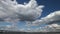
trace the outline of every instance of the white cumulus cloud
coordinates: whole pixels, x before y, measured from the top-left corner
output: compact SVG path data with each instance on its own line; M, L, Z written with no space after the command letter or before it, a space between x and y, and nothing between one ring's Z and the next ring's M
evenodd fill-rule
M15 23L13 25L17 22L15 21L19 21L20 20L28 22L29 21L34 21L39 17L40 17L43 10L42 10L44 6L42 5L38 6L37 2L35 1L37 0L30 0L29 3L23 4L25 5L21 4L19 4L15 1L17 0L12 1L10 0L0 0L0 20L4 20L5 21Z
M51 13L45 17L44 17L38 20L37 18L40 17L43 10L43 7L44 7L43 5L38 6L37 2L34 0L30 0L29 3L24 3L24 5L23 4L19 4L16 2L16 0L12 1L11 0L0 0L0 20L4 20L4 21L11 22L15 23L16 21L19 21L19 20L26 21L28 23L26 24L28 26L29 25L29 26L36 26L36 25L38 26L38 25L40 25L40 24L45 24L48 23L48 24L52 22L57 22L60 21L60 11L55 11L56 12ZM54 29L54 31L58 31L59 28L59 25L56 24L53 24L52 25L51 24L43 28L44 30L41 30L40 28L37 28L36 31L35 30L33 30L34 32L38 32L38 31L50 31L49 29L51 28L51 29ZM29 32L32 31L31 29L28 29ZM21 29L21 31L24 31L24 29ZM10 26L6 27L9 28ZM58 29L55 28L58 28ZM54 26L54 25L56 25ZM48 27L48 28L47 27ZM45 29L44 29L45 28ZM48 29L48 30L47 30Z
M35 20L39 17L40 17L42 12L42 8L45 6L42 5L38 6L37 2L34 0L30 0L29 3L23 4L25 5L21 4L19 4L15 1L17 0L12 1L10 0L0 0L0 18L3 18L1 19L5 18L4 19L9 18L12 20L13 18L13 20L18 19L27 21L31 21Z
M44 17L39 20L34 21L33 24L39 25L37 24L41 25L39 24L44 24L53 22L57 22L60 21L60 11L56 11L52 13L51 13L45 17Z
M45 26L46 30L46 31L51 32L60 32L60 25L58 24L52 24Z

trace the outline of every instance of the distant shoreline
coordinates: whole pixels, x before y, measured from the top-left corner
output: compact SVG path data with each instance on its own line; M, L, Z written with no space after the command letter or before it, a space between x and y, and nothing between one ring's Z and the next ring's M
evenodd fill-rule
M18 32L14 31L16 32L10 31L8 31L0 30L0 34L60 34L60 32Z

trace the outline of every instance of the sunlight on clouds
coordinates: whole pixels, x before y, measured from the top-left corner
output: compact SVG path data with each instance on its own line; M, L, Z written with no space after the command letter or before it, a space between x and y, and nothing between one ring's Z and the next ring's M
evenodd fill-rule
M56 24L50 24L52 25L48 25L44 27L49 27L47 28L45 28L50 32L60 32L60 25ZM50 28L51 29L47 29L49 28Z
M55 11L55 12L51 13L45 17L40 19L40 20L37 20L33 22L33 25L38 25L39 26L40 24L48 24L52 22L53 24L45 26L44 28L47 32L51 32L51 31L58 31L58 32L60 31L60 27L59 27L60 25L58 25L58 21L60 21L60 11ZM54 23L56 23L55 25ZM54 22L54 23L53 22ZM56 29L57 28L57 29ZM44 31L44 30L43 30Z
M37 2L34 0L28 1L30 2L24 5L20 4L19 5L16 1L6 0L1 0L0 3L1 6L0 7L4 8L2 9L0 9L0 13L3 15L0 15L0 18L2 18L6 19L6 17L12 19L10 18L14 19L18 19L26 21L33 21L37 19L37 18L41 16L42 10L42 8L45 6L42 5L38 6Z
M30 0L29 3L23 4L25 5L21 4L19 4L15 1L17 0L12 1L10 0L0 0L0 18L7 22L12 22L13 24L11 25L15 26L16 24L15 23L20 20L27 22L28 22L28 21L32 23L34 21L39 17L41 16L42 10L44 6L42 5L38 6L37 2L34 0ZM28 25L27 23L26 25Z
M35 20L39 17L41 16L42 10L42 8L45 6L42 5L39 7L36 2L35 0L34 1L32 0L30 2L25 5L19 5L21 4L17 5L18 9L19 18L22 20L31 21ZM40 9L40 10L39 11L39 9Z
M60 21L60 11L56 11L52 13L51 13L45 17L40 19L41 20L37 20L32 23L38 23L40 26L40 24L44 24L49 23L55 21Z
M35 29L30 29L29 27L31 26L38 26L43 24L47 24L52 22L54 22L54 21L57 22L57 21L60 21L60 11L55 11L55 12L51 13L45 17L42 18L40 19L36 19L40 17L44 7L44 5L40 5L38 6L37 2L34 0L30 0L29 3L24 3L24 5L23 4L19 4L16 2L16 0L12 1L11 0L0 0L0 18L3 19L4 21L6 21L6 22L12 22L12 26L8 25L3 27L0 27L1 28L5 29L5 28L9 30L13 30L13 31L26 31L26 32L49 32L53 30L53 31L58 31L58 29L60 29L59 27L60 25L57 24L49 24L49 25L43 27L40 27ZM29 28L26 30L23 28L21 29L16 28L16 24L18 21L25 21L26 22L26 25ZM12 26L13 26L13 27ZM15 26L15 27L14 27ZM57 29L56 29L57 28Z

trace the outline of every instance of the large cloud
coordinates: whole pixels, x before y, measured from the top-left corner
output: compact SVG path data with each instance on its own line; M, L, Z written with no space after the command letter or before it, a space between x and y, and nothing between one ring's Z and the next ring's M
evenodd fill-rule
M51 13L45 17L41 18L40 20L36 20L36 21L32 22L32 26L40 26L41 24L43 25L43 24L48 24L47 26L41 27L42 29L38 28L38 30L35 30L38 31L39 30L39 31L42 31L42 32L59 32L60 31L60 11L55 11L55 12ZM44 29L42 30L42 29Z
M29 3L24 4L23 6L23 4L19 4L15 1L17 0L12 1L10 0L0 0L0 20L3 21L12 22L14 27L16 23L16 21L20 20L28 22L31 21L29 22L34 21L39 17L40 17L42 12L42 8L45 6L42 5L38 6L37 2L34 0L30 0Z
M60 21L60 11L56 11L54 12L43 18L42 18L39 20L34 21L33 24L39 25L38 24L40 25L41 24L46 24L58 22Z
M14 19L15 21L16 18L22 20L31 21L36 20L40 15L41 17L42 9L44 6L42 5L38 6L36 1L34 0L28 1L30 2L24 5L20 4L19 4L15 1L17 0L14 1L8 0L0 0L0 18L5 18L3 19L7 18Z
M35 0L31 0L30 2L25 5L17 5L19 16L20 19L23 20L31 21L36 20L40 15L41 17L42 9L44 6L40 5L42 6L38 6L36 1Z

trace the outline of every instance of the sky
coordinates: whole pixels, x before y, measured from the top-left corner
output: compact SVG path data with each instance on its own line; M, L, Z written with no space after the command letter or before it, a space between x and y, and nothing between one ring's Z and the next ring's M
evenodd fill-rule
M42 5L46 6L42 9L44 9L42 14L41 17L45 17L46 16L52 12L59 10L60 10L60 3L59 5L60 1L60 0L36 0L38 4L38 5ZM20 4L24 4L22 3L27 2L28 4L29 0L18 0L16 1Z
M55 30L57 31L56 29L53 28L56 26L57 29L60 25L58 25L58 23L60 23L60 4L59 3L60 3L60 0L36 0L36 3L35 0L31 2L31 4L29 4L30 0L16 0L17 1L17 3L16 2L8 2L10 0L6 1L7 3L4 3L5 1L4 2L2 2L2 4L1 4L2 6L0 6L0 7L2 7L2 9L0 8L0 10L1 10L0 12L2 15L0 15L0 17L3 21L9 21L9 22L0 22L0 26L2 26L5 27L6 26L6 28L9 28L10 26L9 25L12 25L10 22L13 22L14 24L17 24L17 27L20 28L21 31L26 31L26 30L32 32L32 29L35 32L35 31L38 32L38 31L50 31L51 28L51 31L52 31L52 29L54 29L53 31ZM27 5L24 5L24 2L27 3ZM4 8L6 11L4 12ZM29 25L33 27L29 27ZM17 23L15 21L18 21ZM53 24L50 24L50 23L53 23ZM32 6L31 4L33 4ZM40 5L42 5L41 7ZM16 15L18 15L17 17ZM20 21L18 21L20 19ZM56 22L57 24L55 24ZM26 24L28 24L27 26ZM35 28L36 30L34 30ZM14 1L12 0L12 1ZM7 3L9 3L7 4ZM10 4L12 4L10 5ZM1 12L1 11L3 11ZM20 11L22 11L20 12ZM33 13L33 12L35 12ZM41 12L39 13L39 12ZM9 17L7 18L7 17ZM38 18L38 17L40 17ZM25 22L27 22L25 23ZM32 25L31 24L32 23ZM54 25L56 25L54 26ZM41 27L43 27L41 28ZM2 1L2 0L1 0ZM5 5L4 5L5 4ZM37 4L37 5L36 4ZM31 5L31 6L30 6ZM11 8L10 7L11 7ZM29 12L28 12L29 11ZM5 17L6 17L6 18ZM15 21L14 21L15 20ZM15 23L14 23L15 22ZM6 25L7 25L7 26ZM9 30L9 29L8 29ZM13 29L14 30L14 29ZM17 29L18 30L18 29Z
M37 1L38 5L44 5L45 7L43 9L42 15L40 16L40 18L37 19L41 19L42 17L44 17L55 11L57 11L60 10L60 4L59 3L60 3L60 0L36 0ZM29 0L17 0L18 3L20 4L23 4L24 2L27 2L28 4ZM42 26L48 25L47 24L44 24ZM41 25L40 26L41 26Z

